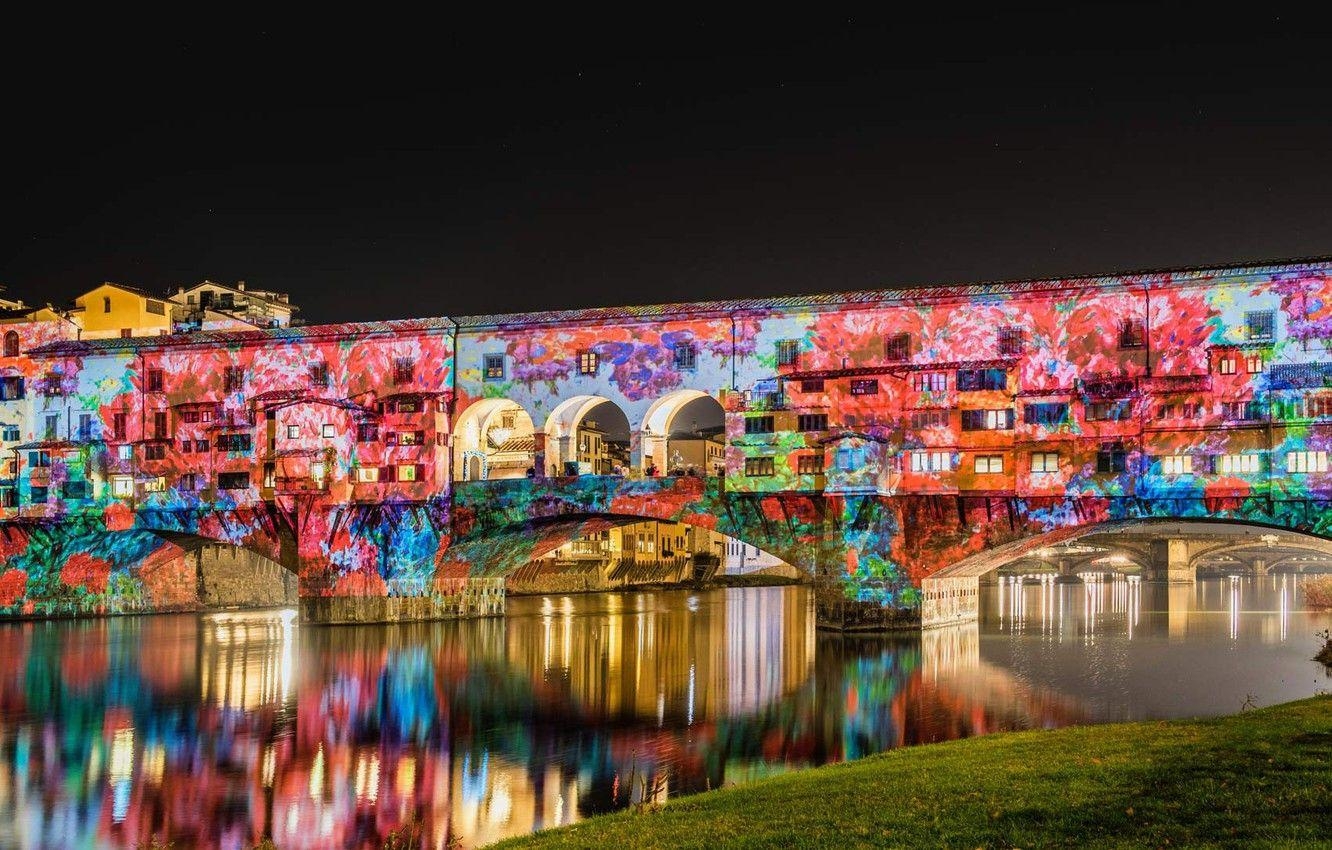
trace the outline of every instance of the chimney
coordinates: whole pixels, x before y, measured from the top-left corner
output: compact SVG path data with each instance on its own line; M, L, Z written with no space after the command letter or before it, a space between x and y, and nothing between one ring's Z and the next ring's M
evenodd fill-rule
M241 291L245 291L246 287L246 283L243 279L237 282L237 289Z

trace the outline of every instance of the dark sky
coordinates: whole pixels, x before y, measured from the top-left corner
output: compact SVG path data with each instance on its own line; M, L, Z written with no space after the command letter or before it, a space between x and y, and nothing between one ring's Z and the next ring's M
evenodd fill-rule
M169 32L124 18L38 26L8 29L0 60L5 85L0 136L6 149L0 279L13 298L60 302L106 278L158 290L207 277L290 291L309 322L491 312L1051 275L1332 253L1332 45L1325 22L1263 6L1250 17L1226 17L1201 4L1165 17L1151 7L1011 12L890 19L533 19L516 6L499 19L408 18L385 7L383 23L220 19Z

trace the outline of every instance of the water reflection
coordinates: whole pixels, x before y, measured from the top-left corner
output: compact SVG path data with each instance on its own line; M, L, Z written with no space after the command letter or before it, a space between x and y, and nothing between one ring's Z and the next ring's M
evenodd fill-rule
M155 837L183 846L244 848L269 835L283 848L375 847L387 832L410 820L419 823L431 846L477 845L622 807L912 744L1018 728L1049 727L1128 714L1157 716L1206 710L1221 675L1244 689L1262 678L1234 646L1267 646L1312 632L1294 577L1173 589L1106 578L1084 582L1018 581L992 589L982 624L895 638L841 638L815 634L808 593L798 588L553 597L512 601L508 619L395 627L298 628L287 614L135 618L0 626L0 823L0 847L137 846ZM1303 682L1308 646L1295 654L1263 654L1263 663ZM1206 686L1163 688L1153 676L1172 666ZM1168 691L1179 698L1154 702L1151 694Z

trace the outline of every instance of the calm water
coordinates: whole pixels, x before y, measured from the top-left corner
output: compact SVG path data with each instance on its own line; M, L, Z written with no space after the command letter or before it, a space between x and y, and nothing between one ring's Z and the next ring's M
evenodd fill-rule
M981 625L906 638L838 638L814 633L808 593L801 587L512 599L507 620L396 627L298 628L287 613L154 617L0 626L0 847L134 847L156 835L182 846L242 848L271 833L281 848L377 847L377 838L410 816L422 823L432 846L475 845L607 811L647 797L662 798L897 747L995 731L1127 718L1213 714L1300 697L1332 685L1313 661L1314 632L1332 623L1332 615L1304 613L1298 577L1203 581L1185 589L1117 581L1072 584L1008 583L987 590Z

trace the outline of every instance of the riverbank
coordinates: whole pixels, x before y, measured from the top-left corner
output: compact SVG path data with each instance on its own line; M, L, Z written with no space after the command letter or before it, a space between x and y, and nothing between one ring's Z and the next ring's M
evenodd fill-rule
M817 768L675 800L655 810L622 812L495 845L504 848L789 846L794 847L903 846L977 847L1271 845L1332 848L1332 696L1323 696L1211 720L1112 724L994 735L896 750L854 762Z
M809 580L768 574L747 574L743 575L720 575L704 581L663 582L587 587L579 588L575 587L544 590L524 588L506 590L506 595L511 598L559 595L669 591L673 590L704 591L732 587L765 587L807 584Z

